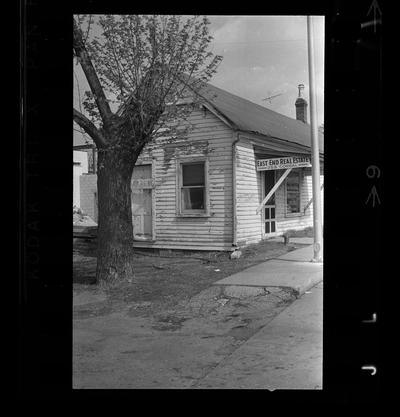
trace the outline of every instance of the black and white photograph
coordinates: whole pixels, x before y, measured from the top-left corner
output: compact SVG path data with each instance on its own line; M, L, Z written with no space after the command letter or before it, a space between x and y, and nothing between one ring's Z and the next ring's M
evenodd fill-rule
M322 390L324 167L324 15L73 15L73 242L73 389L289 389Z

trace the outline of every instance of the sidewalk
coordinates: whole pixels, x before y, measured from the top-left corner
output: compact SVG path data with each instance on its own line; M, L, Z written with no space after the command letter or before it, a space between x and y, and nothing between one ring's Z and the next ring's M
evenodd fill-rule
M223 388L258 388L263 389L292 388L321 388L322 354L322 282L309 290L310 280L322 280L322 265L309 262L310 249L304 248L286 254L302 260L273 259L220 281L218 285L209 287L181 305L158 311L146 310L142 301L123 304L123 308L109 311L109 305L106 295L101 291L85 291L74 293L75 315L73 329L73 385L74 389ZM251 297L246 300L231 299L227 302L220 297L220 287L234 291L261 291L267 297ZM285 283L292 288L298 287L302 296L287 307L288 294L278 290ZM232 285L232 277L237 284ZM228 280L228 285L220 284ZM97 307L91 310L90 304ZM271 287L272 282L277 288Z
M322 283L319 283L286 309L223 361L196 386L196 388L251 389L322 389Z
M214 283L222 286L232 295L239 295L246 291L268 291L275 287L291 287L299 299L294 302L222 362L199 383L196 388L219 388L280 389L322 389L322 360L323 268L322 263L310 263L313 253L313 246L311 245L288 253L274 260L268 261Z
M216 282L213 285L223 286L226 295L233 296L237 295L238 297L244 293L251 295L256 295L274 287L282 287L291 288L298 298L309 289L321 281L323 277L323 264L311 262L313 255L313 245L308 246L289 252L275 259L269 260L262 263L246 269Z

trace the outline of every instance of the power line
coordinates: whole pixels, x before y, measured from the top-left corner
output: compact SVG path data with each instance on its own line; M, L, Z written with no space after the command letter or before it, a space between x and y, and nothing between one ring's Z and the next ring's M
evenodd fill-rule
M261 41L230 41L222 42L224 41L219 41L211 42L214 44L250 44L269 43L288 42L298 42L303 41L301 42L305 42L308 40L305 38L303 39L283 39L279 40ZM315 38L318 39L323 39L321 38Z

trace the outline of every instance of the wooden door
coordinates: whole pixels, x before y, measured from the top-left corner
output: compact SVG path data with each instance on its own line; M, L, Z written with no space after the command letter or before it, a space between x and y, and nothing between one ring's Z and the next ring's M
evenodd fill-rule
M152 240L153 236L152 229L152 191L152 165L141 165L136 167L135 165L132 176L132 212L133 232L135 240Z
M264 213L263 217L264 227L264 233L267 235L275 234L276 232L275 201L275 194L273 194L264 207ZM264 184L264 198L268 194L275 184L275 170L269 170L265 171Z

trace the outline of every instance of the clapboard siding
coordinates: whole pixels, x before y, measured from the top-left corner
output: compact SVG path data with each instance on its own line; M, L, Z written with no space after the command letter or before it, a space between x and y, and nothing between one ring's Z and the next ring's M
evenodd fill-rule
M237 145L236 160L236 206L237 228L237 242L239 246L245 245L258 242L263 238L262 213L256 214L257 207L264 197L262 190L261 172L257 172L256 167L256 159L253 147L244 137ZM301 214L293 217L286 215L286 203L285 180L276 192L275 196L276 206L276 235L279 235L290 229L301 229L313 225L312 210L312 203L304 213L304 209L312 197L312 184L311 169L301 169L302 173L301 192ZM276 182L283 173L284 170L276 170ZM321 185L323 182L323 175L321 175ZM320 171L323 173L323 166Z
M260 201L260 176L256 169L255 156L253 146L248 140L243 139L237 144L236 157L236 207L237 229L237 242L239 246L246 244L254 243L260 241L262 237L261 232L261 214L255 214Z
M232 250L234 221L233 222L232 187L233 178L232 157L233 131L209 111L200 110L193 113L189 121L195 126L186 139L180 138L172 142L163 138L146 146L138 159L137 164L153 164L153 173L154 235L152 242L135 242L134 247L149 247L163 249L213 250ZM238 247L259 242L263 237L262 213L257 214L256 211L264 196L262 192L262 173L256 171L256 159L253 146L248 139L243 137L236 145L236 198L236 239ZM208 162L209 217L183 217L177 211L177 159L194 158L206 158ZM312 203L304 213L304 208L312 197L311 169L302 169L301 196L301 215L292 217L286 215L285 181L275 193L276 209L276 235L282 234L289 229L300 229L312 225ZM277 180L284 171L275 171Z
M154 160L154 184L153 193L155 193L155 234L153 242L135 242L135 247L149 247L169 249L212 250L227 250L232 248L233 231L232 208L232 147L233 137L232 130L211 113L207 111L200 110L192 113L189 121L196 126L188 135L187 139L177 139L172 143L168 142L163 144L160 138L156 143L145 148L137 163L142 163L148 160ZM193 157L207 158L208 166L209 217L184 217L177 215L177 170L176 160L184 157L195 158Z
M286 209L285 180L276 193L276 218L277 216L276 229L278 234L281 234L290 229L297 230L307 227L313 226L313 207L312 203L304 213L305 207L312 197L312 180L311 169L302 169L301 195L301 214L293 217L286 215ZM323 184L324 178L322 174L320 177L320 183ZM323 208L323 193L321 193L321 204ZM278 171L279 173L276 178L277 180L282 173Z

